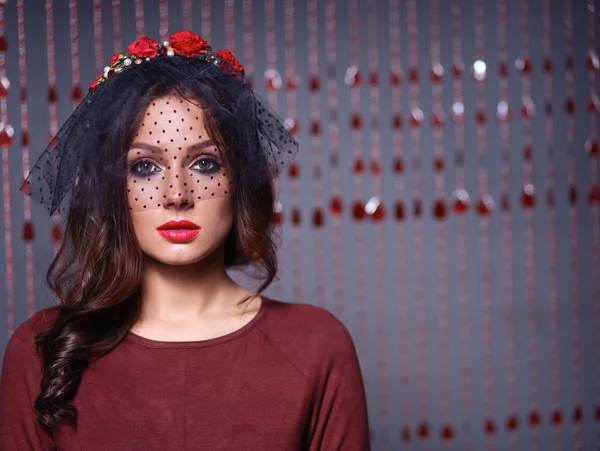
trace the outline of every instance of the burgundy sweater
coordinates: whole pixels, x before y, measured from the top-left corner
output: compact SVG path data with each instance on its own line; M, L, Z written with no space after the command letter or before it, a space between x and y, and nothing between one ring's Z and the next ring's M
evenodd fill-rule
M91 451L128 450L208 450L212 451L291 450L321 450L370 451L366 400L361 372L352 338L343 323L327 310L313 305L278 301L264 297L258 313L241 329L220 337L198 341L168 342L147 339L129 332L125 339L108 354L92 363L86 370L72 404L78 409L78 423L76 431L66 424L61 425L54 441L40 428L33 411L33 404L40 391L41 362L36 352L32 337L52 319L44 308L20 325L10 339L5 351L0 381L0 450L82 450Z

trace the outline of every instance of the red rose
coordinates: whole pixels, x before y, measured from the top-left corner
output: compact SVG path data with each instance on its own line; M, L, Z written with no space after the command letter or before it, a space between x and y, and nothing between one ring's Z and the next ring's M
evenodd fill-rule
M110 64L109 64L111 67L117 62L118 58L121 53L122 52L117 52L111 57Z
M89 89L90 92L95 89L98 84L98 81L104 76L100 75L90 84Z
M151 57L155 57L157 54L157 49L158 43L147 36L144 36L128 45L127 49L130 54L140 58Z
M169 41L169 45L174 51L176 53L181 55L190 57L198 54L203 50L209 48L209 44L199 36L187 30L184 31L177 31L172 34Z
M215 53L219 58L226 61L238 71L243 74L244 74L244 69L242 65L238 62L229 49L224 49L216 52Z

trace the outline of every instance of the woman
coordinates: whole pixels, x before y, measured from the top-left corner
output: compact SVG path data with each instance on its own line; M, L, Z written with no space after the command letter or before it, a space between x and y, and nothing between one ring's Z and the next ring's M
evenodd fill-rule
M271 180L296 156L297 145L280 120L253 92L239 63L228 50L213 52L206 42L189 31L177 32L161 45L145 36L117 53L32 169L21 190L43 205L51 216L56 210L66 215L64 239L47 275L48 284L59 299L59 305L43 309L18 327L5 349L0 386L0 450L369 450L367 411L363 382L353 342L345 326L327 310L308 304L283 302L260 295L277 274L276 247L271 222L274 198ZM256 292L248 291L228 277L226 268L253 266L262 282Z

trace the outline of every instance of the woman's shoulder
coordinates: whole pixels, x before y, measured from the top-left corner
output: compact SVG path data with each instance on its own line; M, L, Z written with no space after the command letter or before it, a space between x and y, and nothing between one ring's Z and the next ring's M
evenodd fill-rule
M345 349L352 344L352 339L345 323L327 308L313 304L269 299L268 309L269 313L265 318L264 327L271 336L285 336L285 341L290 342L296 336L304 345L312 345L323 350Z
M301 324L306 323L307 326L311 325L316 330L328 330L331 328L339 328L344 326L341 320L328 309L314 304L301 302L292 302L281 300L276 300L269 297L269 308L271 316L276 316L278 321L286 322L290 321L296 324Z
M47 329L51 326L57 315L58 311L56 306L52 306L41 309L36 312L17 327L11 337L12 338L33 342L37 334Z

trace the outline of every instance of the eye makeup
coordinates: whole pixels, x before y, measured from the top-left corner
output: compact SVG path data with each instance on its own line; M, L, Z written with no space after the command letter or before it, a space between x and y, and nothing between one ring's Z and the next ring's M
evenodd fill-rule
M128 173L135 177L150 177L162 171L150 158L143 157L128 164ZM210 156L203 154L193 162L191 169L201 174L206 175L214 174L222 168L222 166L219 160ZM153 167L158 169L156 170L148 170L147 167Z

